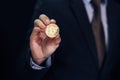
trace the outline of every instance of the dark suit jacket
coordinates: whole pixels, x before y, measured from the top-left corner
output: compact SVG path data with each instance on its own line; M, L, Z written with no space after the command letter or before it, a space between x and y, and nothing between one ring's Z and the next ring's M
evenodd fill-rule
M107 12L108 26L108 34L109 38L108 47L106 50L105 58L104 63L101 69L99 71L97 54L93 33L91 28L91 24L89 22L85 8L83 3L82 0L39 0L36 5L35 12L33 18L33 20L38 18L41 13L45 14L49 17L55 19L60 28L60 33L62 40L60 46L57 50L52 56L52 65L50 68L46 68L40 71L34 70L30 68L29 63L25 65L25 71L29 78L29 80L118 80L118 79L120 75L120 33L120 6L116 3L111 0L108 0ZM28 61L30 57L29 55L28 59ZM28 52L24 53L27 54Z

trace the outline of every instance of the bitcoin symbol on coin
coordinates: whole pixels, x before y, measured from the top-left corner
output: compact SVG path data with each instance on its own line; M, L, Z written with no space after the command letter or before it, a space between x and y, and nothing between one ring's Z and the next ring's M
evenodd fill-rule
M51 38L52 38L56 37L59 33L59 27L55 24L50 24L46 27L45 31L46 35Z

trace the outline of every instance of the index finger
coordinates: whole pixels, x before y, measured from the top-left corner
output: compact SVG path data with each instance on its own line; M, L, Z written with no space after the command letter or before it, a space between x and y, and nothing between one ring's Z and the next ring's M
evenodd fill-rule
M45 14L41 14L39 17L40 20L46 25L50 24L50 20Z

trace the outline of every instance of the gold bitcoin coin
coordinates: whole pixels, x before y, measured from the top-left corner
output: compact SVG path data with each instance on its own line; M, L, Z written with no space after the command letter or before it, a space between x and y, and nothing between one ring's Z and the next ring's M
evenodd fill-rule
M52 38L56 37L59 33L59 27L55 24L50 24L46 27L45 31L46 35L51 38Z

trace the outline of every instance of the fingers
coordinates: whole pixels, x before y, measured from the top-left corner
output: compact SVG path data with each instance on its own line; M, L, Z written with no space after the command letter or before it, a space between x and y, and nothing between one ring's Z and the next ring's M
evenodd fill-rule
M33 32L34 35L36 35L40 32L40 28L36 27L34 27Z
M42 14L39 16L39 19L46 25L50 24L50 20L46 15Z
M52 19L50 20L52 24L53 23L56 24L56 20Z
M61 38L59 34L55 39L55 43L56 45L60 43L61 42Z
M38 38L38 36L40 32L40 28L38 27L34 27L34 28L30 37L30 40L37 40Z
M46 26L45 25L41 20L37 19L34 21L34 26L39 27L39 28L44 29ZM53 18L52 20L51 18L50 23L54 23L55 25L56 22Z
M39 33L39 37L43 40L47 37L45 33L45 30L46 26L50 24L51 23L57 24L55 23L57 22L53 19L50 20L46 15L43 14L39 16L39 19L36 19L34 22L34 27L36 27L32 30L34 30L33 33L35 36L38 32ZM39 31L35 29L38 29L39 27Z
M39 19L36 19L34 22L34 26L36 26L40 28L42 30L44 30L48 24L49 26L50 23L54 23L55 25L56 21L53 19L50 20L46 15L43 14L39 16Z
M37 18L34 22L34 26L39 27L41 29L45 28L46 27L43 23L43 22L38 19Z

